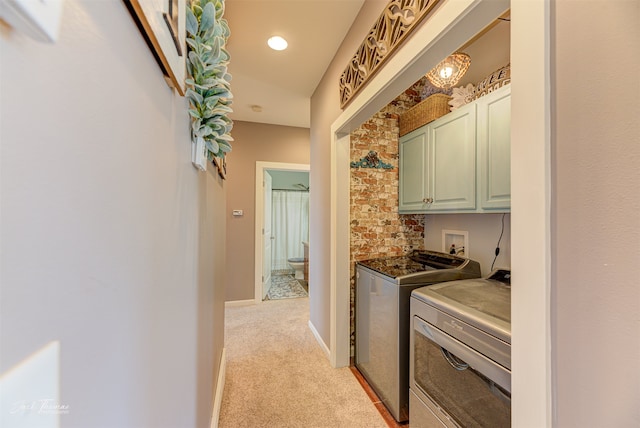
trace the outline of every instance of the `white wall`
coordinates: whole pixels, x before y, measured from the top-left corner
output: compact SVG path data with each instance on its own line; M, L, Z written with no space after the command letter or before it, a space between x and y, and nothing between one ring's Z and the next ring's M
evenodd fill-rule
M552 152L553 165L552 296L552 315L555 425L559 427L640 427L640 240L640 66L640 1L596 1L575 3L567 0L553 2L552 16L554 77L554 128Z
M484 213L482 214L435 214L425 215L425 248L429 250L442 251L442 230L455 230L468 232L469 247L464 256L480 262L483 277L491 273L491 266L495 257L495 249L502 231L502 220L503 214L493 213ZM500 253L496 259L494 268L511 268L511 235L510 231L511 215L507 213L504 217L504 230L500 244Z
M225 192L223 182L213 173L198 173L191 165L186 101L169 90L150 52L122 2L66 0L60 39L56 44L39 44L4 26L0 27L1 75L0 179L1 289L0 373L6 372L49 341L61 341L61 404L69 406L69 413L60 417L64 427L185 427L208 426L223 343Z

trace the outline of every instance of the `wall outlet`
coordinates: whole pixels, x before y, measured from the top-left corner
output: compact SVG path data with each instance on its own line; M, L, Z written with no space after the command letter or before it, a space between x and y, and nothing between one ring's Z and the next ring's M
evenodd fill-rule
M468 231L450 230L442 229L442 252L456 255L468 258L470 253L469 250L469 246Z

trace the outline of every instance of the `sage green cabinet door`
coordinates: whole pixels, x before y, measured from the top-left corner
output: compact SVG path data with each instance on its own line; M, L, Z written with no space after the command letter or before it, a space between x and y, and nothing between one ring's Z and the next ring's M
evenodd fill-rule
M426 178L425 173L427 142L427 136L426 127L422 127L401 137L399 141L399 213L423 211L425 206L424 200L426 197Z
M510 210L510 204L510 120L511 116L510 99L510 84L478 99L477 104L478 113L477 134L479 157L480 208L487 210Z
M429 136L428 166L427 175L428 195L433 200L427 207L427 212L438 211L446 211L475 210L476 206L476 108L475 104L468 104L440 118L428 125Z

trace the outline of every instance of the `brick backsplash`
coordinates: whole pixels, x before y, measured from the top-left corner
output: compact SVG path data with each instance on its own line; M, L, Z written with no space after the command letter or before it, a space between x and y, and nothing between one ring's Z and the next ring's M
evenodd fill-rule
M351 168L350 189L350 255L351 277L351 348L353 353L355 342L355 261L405 254L411 249L424 249L424 215L402 215L398 213L398 165L399 151L398 147L399 133L398 122L399 114L421 101L420 93L427 79L423 78L377 113L350 134L351 145L350 152L350 161L357 162L371 151L375 151L382 162L393 165L393 169L363 168Z

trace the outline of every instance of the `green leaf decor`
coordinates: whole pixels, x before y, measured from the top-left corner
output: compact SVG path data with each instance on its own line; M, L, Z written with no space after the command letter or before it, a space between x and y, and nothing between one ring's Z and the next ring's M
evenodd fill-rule
M227 71L229 55L225 48L230 33L227 21L223 19L224 9L224 0L190 0L187 8L186 23L188 52L186 64L189 77L186 81L187 89L186 96L190 103L189 113L191 120L191 135L193 143L204 143L209 161L215 157L224 157L231 149L232 138L230 134L234 122L226 115L231 112L232 96L230 88L231 75Z

